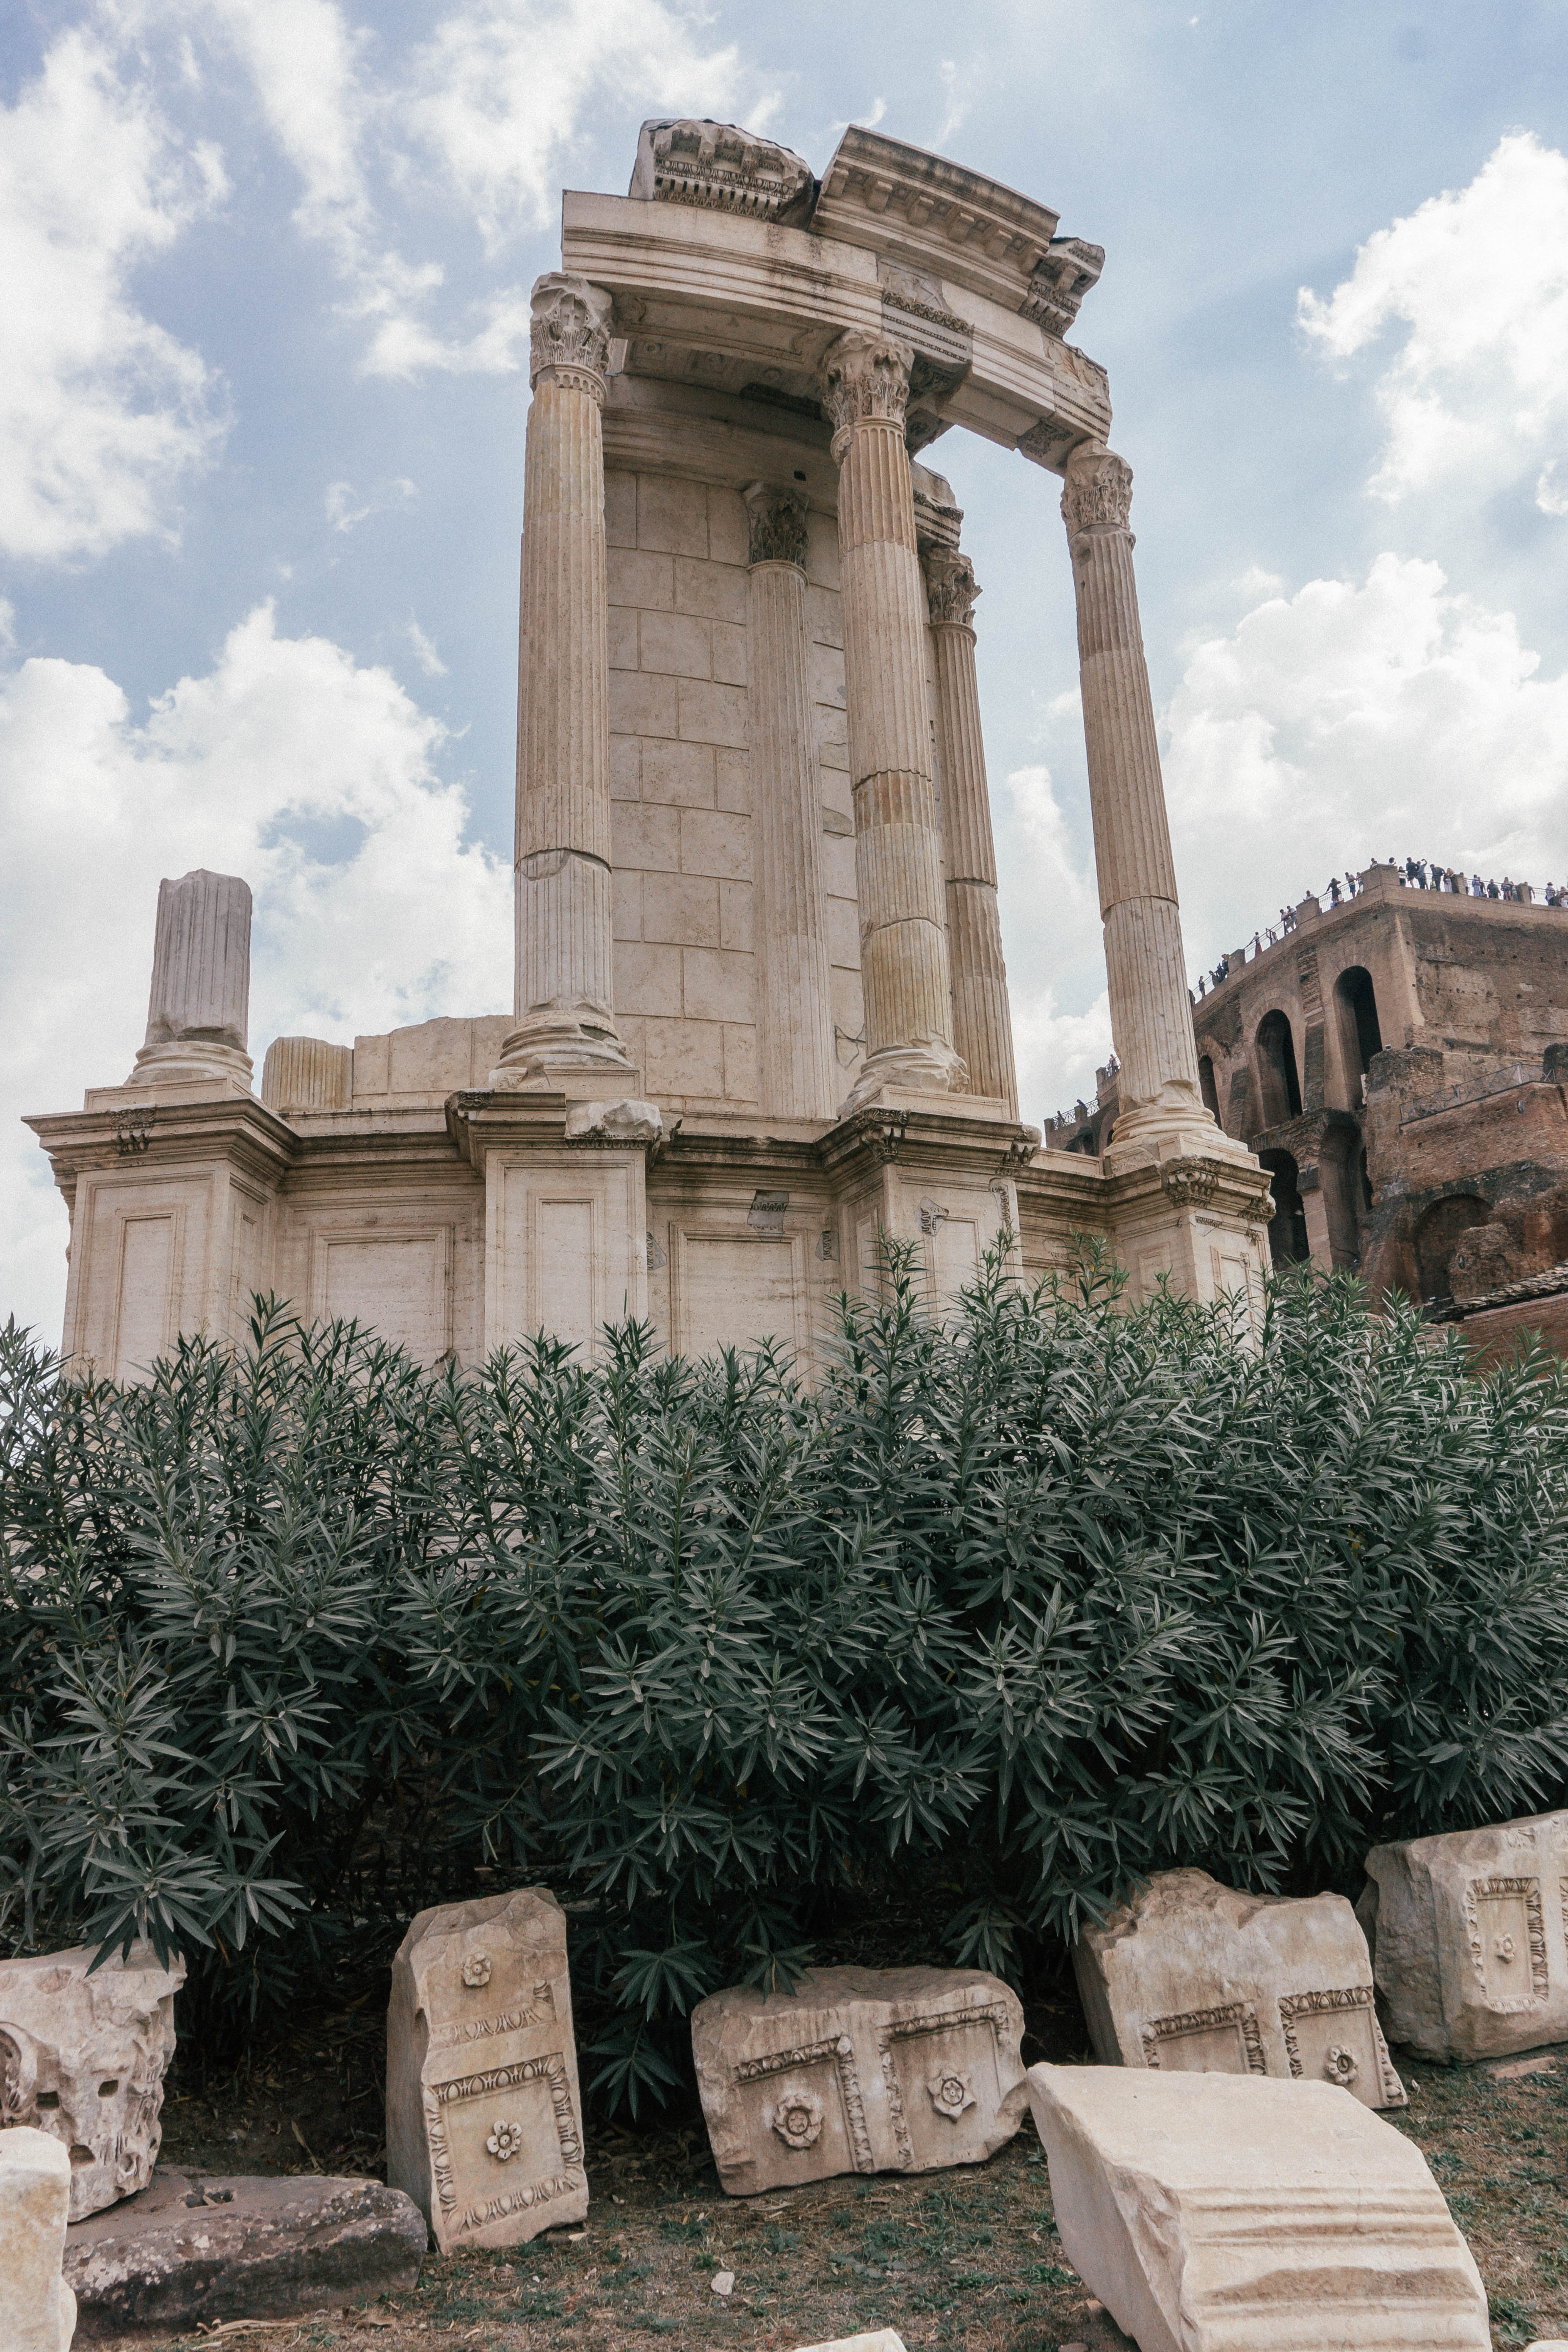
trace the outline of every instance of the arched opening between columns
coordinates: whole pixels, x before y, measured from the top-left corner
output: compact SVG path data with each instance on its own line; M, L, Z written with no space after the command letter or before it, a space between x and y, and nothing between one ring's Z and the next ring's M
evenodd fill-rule
M1351 1081L1352 1107L1362 1099L1362 1084L1373 1056L1384 1049L1373 984L1370 974L1363 967L1352 967L1341 973L1334 985L1343 1062Z
M1201 1094L1204 1104L1213 1116L1216 1125L1222 1125L1214 1064L1211 1056L1205 1054L1200 1056L1198 1065Z
M1301 1115L1301 1097L1293 1038L1288 1015L1276 1008L1265 1015L1258 1026L1255 1040L1259 1077L1262 1126L1267 1130Z
M1300 1191L1298 1164L1293 1155L1282 1150L1269 1149L1258 1152L1259 1161L1268 1172L1277 1213L1268 1228L1272 1262L1277 1268L1291 1263L1307 1263L1310 1255L1304 1206Z

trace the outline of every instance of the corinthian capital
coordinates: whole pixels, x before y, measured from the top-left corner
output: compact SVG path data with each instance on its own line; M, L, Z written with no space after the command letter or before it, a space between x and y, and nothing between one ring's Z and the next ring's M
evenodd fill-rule
M544 373L602 399L605 394L612 298L603 289L580 278L552 271L536 280L531 299L531 385L536 385Z
M1129 522L1132 484L1132 470L1122 457L1100 445L1082 443L1068 459L1061 509L1069 539L1091 530L1126 530Z
M878 418L904 425L913 355L911 347L893 338L850 329L837 339L826 354L820 370L824 406L834 429L833 453L836 458L841 457L845 438L854 423Z
M926 553L924 565L930 618L933 625L950 624L971 627L975 604L982 592L969 558L956 550L932 546Z
M758 482L743 493L749 519L749 562L753 565L770 562L789 562L805 570L807 542L807 503L805 494L795 487L776 487Z

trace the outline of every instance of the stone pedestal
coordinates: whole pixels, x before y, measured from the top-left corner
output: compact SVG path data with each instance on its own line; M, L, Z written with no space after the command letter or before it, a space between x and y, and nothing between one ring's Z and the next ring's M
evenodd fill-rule
M1488 2299L1475 2263L1416 2146L1342 2091L1328 2085L1037 2064L1027 2074L1030 2105L1047 2152L1054 2210L1067 2259L1142 2352L1321 2352L1324 2346L1374 2346L1402 2352L1489 2352Z
M160 882L146 1038L127 1084L141 1086L211 1079L220 1092L236 1086L248 1092L253 1066L247 1051L252 900L248 886L242 878L195 869L177 879Z
M174 1998L186 1975L183 1959L164 1970L147 1946L136 1945L128 1962L115 1956L89 1973L94 1953L85 1948L0 1963L0 2117L45 2130L70 2154L70 2218L74 2222L147 2187L159 2151L164 2075L175 2048Z
M761 1098L763 1110L773 1117L830 1118L836 1102L833 1014L821 862L821 813L810 700L805 608L806 505L801 492L758 484L746 492L749 526L749 723L756 903L757 1011Z
M76 2299L61 2275L69 2200L71 2168L68 2149L58 2140L27 2126L0 2130L0 2343L6 2352L69 2352L76 2319Z
M965 1065L970 1092L1003 1102L1010 1117L1017 1117L1017 1087L998 906L996 872L975 663L974 604L981 592L968 559L956 551L933 547L926 555L925 571L937 678L936 713L943 782L942 824L955 1047Z
M925 597L917 550L910 461L903 431L912 352L900 341L851 331L832 344L823 366L823 401L835 429L832 451L839 467L837 509L867 1047L862 1073L841 1116L889 1087L938 1093L964 1088L964 1071L952 1045L951 978L944 914L941 829L932 780L923 657Z
M505 1041L497 1083L507 1084L563 1066L628 1067L614 1022L606 563L601 409L605 396L610 299L583 279L549 272L533 289L531 362L533 393L526 442L517 822L516 1028Z
M720 2179L728 2194L743 2195L853 2171L914 2170L983 2161L1016 2131L1022 2117L1021 2004L1002 1981L978 1971L919 1968L887 1971L844 1967L806 1971L792 1994L767 1996L751 1989L730 1989L699 2002L692 2011L692 2047L700 2096Z
M426 2216L438 2250L517 2244L586 2213L588 2201L563 1912L548 1890L531 1889L421 1912L414 1918L395 1959L388 2017L386 2115L388 2185L408 2193Z

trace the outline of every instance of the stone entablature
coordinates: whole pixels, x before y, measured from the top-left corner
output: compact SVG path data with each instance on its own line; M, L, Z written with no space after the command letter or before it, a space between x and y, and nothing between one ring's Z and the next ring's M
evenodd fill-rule
M515 956L482 1013L353 1041L276 1040L255 1098L240 1013L212 1036L199 961L174 953L177 907L205 940L238 941L241 879L187 876L160 910L156 967L181 971L195 1070L140 1062L132 1082L35 1124L74 1213L67 1351L132 1378L184 1330L241 1337L251 1291L277 1290L308 1316L355 1316L428 1361L466 1360L546 1328L593 1350L605 1321L647 1313L669 1346L688 1350L779 1338L817 1365L838 1288L876 1288L882 1233L910 1240L934 1304L949 1303L994 1247L1024 1273L1068 1263L1076 1232L1109 1232L1126 1253L1136 1295L1158 1281L1255 1309L1269 1201L1257 1160L1204 1115L1185 1001L1184 952L1132 570L1131 469L1104 444L1111 413L1104 372L1059 336L1099 270L1099 248L1057 236L1056 213L958 166L859 129L847 134L818 192L798 157L729 125L647 124L629 197L565 194L562 263L533 288L521 568ZM1064 478L1107 955L1125 1116L1104 1160L1068 1167L1019 1122L975 663L978 593L952 488L912 452L962 425ZM1026 475L1044 527L1057 528L1049 488Z

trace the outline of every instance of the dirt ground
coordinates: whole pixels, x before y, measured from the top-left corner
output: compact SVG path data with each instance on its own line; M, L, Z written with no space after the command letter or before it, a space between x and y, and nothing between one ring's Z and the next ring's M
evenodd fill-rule
M290 2352L293 2347L420 2352L436 2337L500 2352L621 2352L662 2338L773 2352L891 2326L910 2347L982 2352L1048 2352L1079 2344L1099 2352L1128 2343L1071 2272L1055 2229L1045 2161L1030 2124L986 2166L932 2174L844 2179L742 2201L723 2196L697 2113L632 2128L588 2127L591 2214L583 2229L552 2233L510 2252L428 2260L416 2293L357 2312L262 2327L226 2323L223 2338ZM1431 2068L1396 2051L1411 2105L1388 2118L1423 2148L1473 2249L1491 2298L1494 2345L1510 2347L1568 2332L1568 2050L1501 2071ZM381 2124L382 2009L368 2000L290 2040L241 2075L203 2081L194 2052L182 2048L165 2106L164 2158L221 2171L384 2174ZM1025 2060L1084 2058L1082 2019L1068 1990L1058 2003L1030 2008ZM140 2338L142 2352L177 2340ZM734 2279L727 2296L713 2286L727 2273Z

